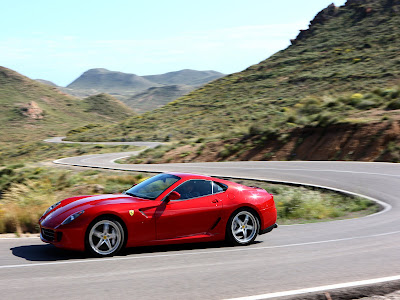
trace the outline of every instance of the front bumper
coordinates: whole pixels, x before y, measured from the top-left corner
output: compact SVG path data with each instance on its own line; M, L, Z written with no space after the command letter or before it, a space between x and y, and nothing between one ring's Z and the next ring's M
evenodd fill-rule
M43 242L49 243L55 245L56 247L74 250L83 251L85 250L84 241L84 237L85 233L84 230L77 228L63 228L62 230L44 227L40 226L40 237Z

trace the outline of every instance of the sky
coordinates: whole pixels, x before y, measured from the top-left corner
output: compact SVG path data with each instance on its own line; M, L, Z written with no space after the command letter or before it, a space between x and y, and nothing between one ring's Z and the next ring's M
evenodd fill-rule
M204 70L214 70L227 74L242 71L251 65L256 64L290 45L290 40L296 37L300 29L307 29L309 22L321 10L331 4L333 0L245 0L213 0L191 1L171 0L167 1L107 0L72 0L66 1L44 0L20 0L12 1L0 0L0 10L2 14L0 21L0 65L14 70L33 79L43 79L51 81L61 86L66 86L87 70L93 68L101 68L140 75L153 75L185 69ZM339 6L344 5L345 0L335 0L335 5Z

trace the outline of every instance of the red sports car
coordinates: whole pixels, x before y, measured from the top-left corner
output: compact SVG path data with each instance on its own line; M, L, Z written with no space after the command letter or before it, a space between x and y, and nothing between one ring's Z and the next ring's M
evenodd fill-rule
M53 244L58 247L91 252L94 256L112 256L124 247L225 240L237 245L246 245L252 243L259 234L266 233L277 227L276 220L277 214L273 196L261 188L249 187L221 179L199 175L175 173L163 173L150 178L134 186L122 194L83 196L69 198L52 205L39 220L42 241Z

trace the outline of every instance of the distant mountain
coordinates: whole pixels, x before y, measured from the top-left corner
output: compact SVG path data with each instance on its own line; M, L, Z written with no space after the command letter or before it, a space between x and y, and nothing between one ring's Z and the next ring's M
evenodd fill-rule
M119 100L107 95L96 96L82 100L63 93L55 87L40 83L5 67L0 67L0 105L2 108L0 111L0 143L5 142L17 142L35 140L46 137L62 134L71 129L91 123L109 124L135 114L131 109L122 104Z
M201 71L186 69L178 71L165 73L166 74L143 76L144 78L151 81L155 83L166 85L186 85L199 86L216 79L224 76L224 74L214 71Z
M106 69L100 68L92 69L85 72L78 78L66 87L70 89L91 90L95 90L98 92L108 92L112 91L118 93L122 91L129 92L137 92L156 85L154 83L138 75L119 72L114 71L110 71Z
M63 92L81 98L102 93L107 93L119 99L138 112L142 112L155 109L160 106L160 103L165 104L208 82L224 76L224 74L214 71L199 71L186 69L179 71L156 75L140 76L134 74L112 71L102 68L88 70L66 87L57 87ZM179 88L175 87L170 87L158 89L152 89L150 88L165 87L168 86L180 86ZM51 84L42 80L41 83ZM146 99L146 104L144 105L144 99ZM137 103L140 107L135 107Z
M57 87L59 86L54 83L50 81L42 79L35 79L36 81L41 83L55 87Z
M143 92L126 99L124 102L130 107L134 109L137 113L143 113L160 107L190 92L195 89L193 86L183 85L167 85L169 86L155 87L150 88Z

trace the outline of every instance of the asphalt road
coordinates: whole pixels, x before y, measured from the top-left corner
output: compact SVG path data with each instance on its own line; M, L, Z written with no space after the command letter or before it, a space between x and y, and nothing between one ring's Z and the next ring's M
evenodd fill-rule
M6 294L8 299L32 299L54 297L62 299L80 298L85 299L99 298L178 299L222 299L260 295L262 299L291 293L271 294L281 292L395 276L390 279L400 279L400 180L400 165L387 163L329 162L240 162L140 165L119 165L112 161L129 153L85 156L58 160L57 163L117 169L157 172L168 171L194 172L217 176L225 176L293 182L330 187L364 195L381 201L384 209L381 213L357 219L289 226L282 226L268 234L258 237L257 243L246 247L228 247L220 243L138 248L128 249L118 257L98 259L87 258L83 254L63 251L41 242L38 238L15 239L0 239L0 298Z

